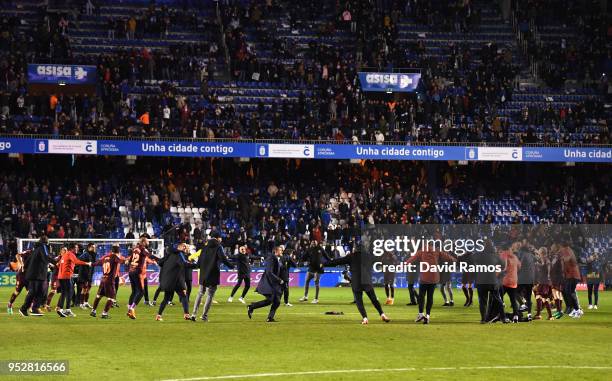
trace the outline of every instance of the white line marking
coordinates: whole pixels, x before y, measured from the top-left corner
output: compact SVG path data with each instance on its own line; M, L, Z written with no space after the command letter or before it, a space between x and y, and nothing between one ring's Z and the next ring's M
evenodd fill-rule
M310 375L335 374L342 373L362 373L385 372L433 371L449 371L474 370L521 369L569 369L612 370L612 366L581 366L559 365L533 365L517 366L509 365L507 366L502 365L498 366L485 366L463 367L436 367L414 368L385 368L353 369L325 370L315 371L289 372L265 373L246 374L234 375L210 376L195 377L193 378L171 379L166 379L161 381L198 381L211 380L240 379L270 377L295 376Z

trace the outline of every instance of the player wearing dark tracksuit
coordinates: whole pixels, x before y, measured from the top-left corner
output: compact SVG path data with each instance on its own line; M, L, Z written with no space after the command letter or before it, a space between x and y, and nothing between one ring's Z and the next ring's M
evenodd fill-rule
M282 266L281 271L281 278L284 282L283 287L283 301L286 306L290 307L293 305L289 301L289 285L290 279L289 275L291 267L295 267L297 266L295 253L294 253L293 249L285 249L281 258L281 262Z
M464 302L464 307L470 307L473 303L473 285L475 278L475 273L467 271L463 271L461 280L462 284L462 290L466 299L465 304ZM459 261L468 265L472 265L472 259L473 253L467 253L458 258Z
M237 281L236 285L232 289L230 297L228 298L228 302L232 302L235 294L244 282L244 287L239 300L244 303L244 299L250 288L251 261L250 257L248 253L248 249L246 245L239 246L239 252L234 258L237 264Z
M94 273L93 269L88 266L81 266L79 270L79 275L77 281L80 287L79 301L79 305L83 308L92 308L92 306L88 304L89 299L89 295L91 288ZM96 248L93 243L89 243L86 250L79 258L84 261L93 263L96 262Z
M602 267L601 262L597 254L593 254L587 258L586 265L587 272L586 275L587 282L588 296L589 309L598 309L598 296L599 286L602 280Z
M318 303L320 287L320 278L323 273L322 258L326 258L328 261L331 259L322 247L318 244L316 240L312 240L311 245L304 254L301 261L308 261L309 265L306 281L305 280L304 296L298 300L302 302L308 300L309 286L311 280L314 280L315 286L315 297L311 303Z
M188 264L186 256L188 249L187 244L181 243L173 250L169 250L167 255L158 261L161 268L160 287L164 294L164 299L160 304L156 320L161 322L163 312L167 304L172 300L174 293L177 293L182 304L185 320L189 320L190 317L188 312L189 304L186 291L185 274L185 269Z
M385 305L394 305L395 281L395 272L388 270L388 267L385 267L383 273L383 278L385 290L386 298ZM391 252L385 252L381 258L383 266L391 266L397 264L397 259L395 255Z
M500 288L499 273L487 271L480 271L475 274L475 281L478 293L479 308L481 317L481 323L494 322L501 318L505 320L504 308L499 289ZM504 263L496 253L490 241L486 239L483 252L472 256L472 262L474 265L487 266L499 266L500 272Z
M518 272L518 296L524 298L527 312L527 320L531 322L532 316L531 317L532 309L532 295L535 278L535 258L532 249L524 245L523 247L518 250L518 257L521 263L521 266Z
M20 307L19 312L22 316L28 316L28 309L32 306L32 310L35 314L40 315L39 307L44 303L45 298L43 286L47 276L47 271L49 264L54 262L50 255L47 237L43 235L40 239L35 248L30 255L25 265L26 266L25 277L28 283L28 293L25 299L24 304Z
M369 256L362 253L358 246L354 251L343 257L328 261L325 265L326 266L350 265L352 274L351 285L357 307L362 317L362 324L368 324L368 317L363 302L363 293L365 292L373 305L384 322L389 322L390 320L384 313L381 305L376 296L372 283L372 264Z

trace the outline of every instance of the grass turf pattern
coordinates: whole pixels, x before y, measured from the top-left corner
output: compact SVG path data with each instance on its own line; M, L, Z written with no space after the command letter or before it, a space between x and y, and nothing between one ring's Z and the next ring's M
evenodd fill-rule
M243 379L299 380L482 380L611 380L612 350L612 294L601 291L599 310L587 310L586 292L579 292L579 298L585 313L581 319L564 318L554 321L541 320L530 323L481 325L477 303L469 308L463 307L464 298L460 290L456 290L455 307L442 307L441 295L436 291L430 326L414 323L417 307L407 306L408 292L404 289L396 290L395 306L382 306L392 322L388 324L382 323L366 297L365 303L370 321L369 326L362 326L349 289L321 289L319 305L297 302L303 291L294 287L291 291L292 308L281 305L277 313L278 323L265 323L268 308L256 310L252 320L248 319L245 306L235 297L233 303L226 303L231 288L219 288L207 323L183 321L180 304L166 308L163 322L153 321L158 307L138 306L136 320L129 320L125 314L129 288L122 286L118 296L120 308L112 308L110 321L88 317L89 311L73 309L78 317L62 319L52 312L43 317L20 317L17 310L25 296L25 292L17 299L14 316L8 316L5 307L12 288L0 288L2 338L0 342L0 360L51 359L70 361L70 374L66 376L0 376L8 380L158 380L251 375ZM247 301L260 300L260 295L249 291ZM341 316L324 315L325 311L343 311ZM384 303L384 290L376 289L380 301Z

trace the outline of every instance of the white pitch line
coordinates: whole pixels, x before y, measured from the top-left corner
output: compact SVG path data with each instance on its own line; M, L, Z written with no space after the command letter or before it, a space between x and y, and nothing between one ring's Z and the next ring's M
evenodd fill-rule
M498 366L485 366L463 367L436 367L414 368L385 368L353 369L325 370L313 371L291 372L263 373L247 374L212 376L206 376L190 378L172 379L166 379L160 381L200 381L211 380L240 379L270 377L296 376L309 375L318 375L348 373L362 373L385 372L399 372L422 371L450 371L473 370L489 370L510 369L514 370L527 369L567 369L590 370L612 370L612 366L580 366L558 365L532 365L518 366L509 365L507 366L502 365Z
M306 375L338 374L339 373L361 373L385 371L389 372L398 371L396 372L407 371L415 371L417 368L403 368L381 369L377 369L351 369L329 370L312 371L292 372L268 373L263 373L239 375L209 376L190 378L161 380L164 381L189 381L212 380L235 379L248 378L271 377Z

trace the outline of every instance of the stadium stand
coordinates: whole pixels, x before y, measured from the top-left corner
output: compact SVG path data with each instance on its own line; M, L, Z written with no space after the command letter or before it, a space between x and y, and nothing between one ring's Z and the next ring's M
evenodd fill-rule
M139 2L111 1L89 7L87 2L60 2L10 1L2 11L0 103L2 111L0 133L11 134L93 135L298 140L430 142L471 142L567 144L606 144L610 142L607 75L612 62L603 39L607 31L593 8L555 7L555 2L534 8L531 2L500 2L441 2L387 1L368 3L315 1L296 4L290 1L252 2L198 2L198 12L191 12L188 1ZM50 105L49 96L28 94L24 65L30 62L95 64L99 71L97 96L55 94L57 101ZM362 68L391 68L420 69L423 77L416 96L392 105L362 96L355 73ZM565 29L554 24L554 20L567 20ZM549 13L558 8L564 8L562 16ZM150 123L142 123L144 113Z

